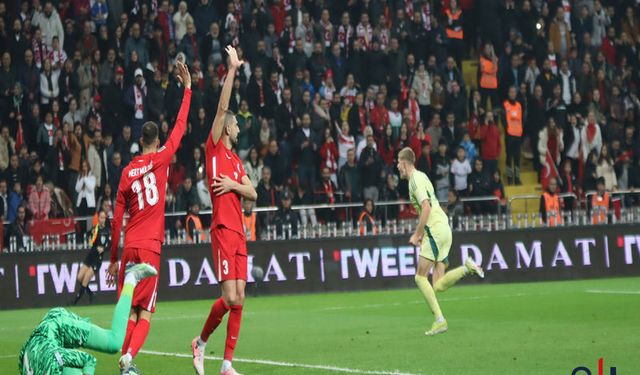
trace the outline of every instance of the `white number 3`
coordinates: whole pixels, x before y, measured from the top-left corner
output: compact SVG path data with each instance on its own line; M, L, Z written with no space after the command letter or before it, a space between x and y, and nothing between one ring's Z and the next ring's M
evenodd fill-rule
M144 185L144 199L143 196L142 185L138 179L134 181L131 186L133 192L137 194L139 210L143 210L145 205L144 203L145 199L148 205L153 206L158 203L159 199L159 195L158 190L156 184L156 178L155 173L151 172L143 176L142 180Z
M226 275L229 273L228 265L228 261L227 260L223 260L222 264L223 266L223 274Z

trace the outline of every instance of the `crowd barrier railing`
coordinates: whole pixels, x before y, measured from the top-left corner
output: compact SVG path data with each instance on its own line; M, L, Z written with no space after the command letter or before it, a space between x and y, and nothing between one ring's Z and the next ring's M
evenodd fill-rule
M410 234L415 230L416 216L405 212L402 218L390 218L384 214L383 219L375 222L374 228L370 230L366 226L361 230L349 216L338 222L301 225L297 228L287 225L279 229L273 224L268 224L258 240L331 238L361 236ZM500 200L496 196L466 197L460 199L463 204L485 203L495 205L495 211L491 213L449 216L449 223L454 231L468 232L534 228L548 226L541 222L539 212L512 212L513 203L522 200L541 200L541 195L513 195L508 201L505 212L501 212ZM89 245L88 235L84 232L80 235L72 233L65 235L44 235L38 244L31 236L24 236L21 241L11 235L5 245L7 252L25 252L87 249ZM640 222L640 207L634 206L630 207L622 206L617 213L606 212L607 218L606 222L593 223L591 216L595 213L582 208L561 210L562 219L556 226L578 226L595 224L634 223ZM202 230L190 237L185 229L172 230L167 228L165 235L165 244L207 243L211 241L209 230ZM292 205L292 210L350 209L362 207L362 203L339 203L335 204ZM384 202L376 202L377 209L411 204L405 200ZM82 227L88 228L93 220L92 217L75 217L76 221ZM623 197L640 193L640 191L623 190L611 193L615 197ZM255 207L254 213L275 213L278 207ZM166 212L166 218L183 218L187 212ZM578 199L577 195L570 193L562 193L559 197ZM595 192L587 192L582 203L588 201ZM211 215L211 209L200 211L201 216ZM448 202L440 202L443 206ZM587 207L582 204L578 207Z

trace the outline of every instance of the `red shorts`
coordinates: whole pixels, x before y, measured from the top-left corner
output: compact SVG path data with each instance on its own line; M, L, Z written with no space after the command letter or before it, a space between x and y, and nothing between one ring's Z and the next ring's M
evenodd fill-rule
M136 248L125 248L122 257L118 274L118 297L123 286L126 266L129 263L147 263L155 267L159 274L160 271L160 254L154 252L149 250ZM138 307L151 312L155 312L155 305L157 297L158 281L158 276L152 276L141 281L135 288L132 301L132 307Z
M217 278L219 282L230 280L247 280L247 249L245 236L241 234L222 226L212 228L211 234L214 265Z

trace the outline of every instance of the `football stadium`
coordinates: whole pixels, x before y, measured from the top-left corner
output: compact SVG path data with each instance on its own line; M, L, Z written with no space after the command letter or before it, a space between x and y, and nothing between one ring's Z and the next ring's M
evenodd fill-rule
M607 375L639 373L640 261L640 6L637 0L17 0L0 2L0 251L0 375L365 374L391 375L530 374Z

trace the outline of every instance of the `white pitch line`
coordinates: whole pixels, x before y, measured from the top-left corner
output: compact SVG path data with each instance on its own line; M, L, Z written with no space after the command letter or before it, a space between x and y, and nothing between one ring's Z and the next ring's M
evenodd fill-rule
M527 296L541 296L555 294L553 293L544 292L540 293L516 293L496 296L492 295L483 295L463 297L452 297L438 298L438 302L448 302L465 301L478 300L502 298L511 298ZM421 304L425 303L424 300L414 300L403 303L375 304L358 305L340 306L327 307L320 310L321 311L335 311L344 310L377 308L397 306L412 304Z
M18 356L13 354L11 355L2 355L1 354L0 359L3 359L14 358Z
M391 371L379 370L368 370L347 368L325 365L318 365L295 363L256 359L252 359L234 358L234 362L247 363L281 367L300 368L331 371L334 372L355 374L378 375L420 375L418 374L401 372L398 370ZM139 352L146 354L160 356L167 356L192 359L192 354L175 353L146 350L142 350ZM210 356L206 356L203 358L210 360L222 360L222 357Z
M587 293L598 294L612 294L631 295L640 295L640 291L634 291L614 290L609 290L593 289L589 289L584 291Z

